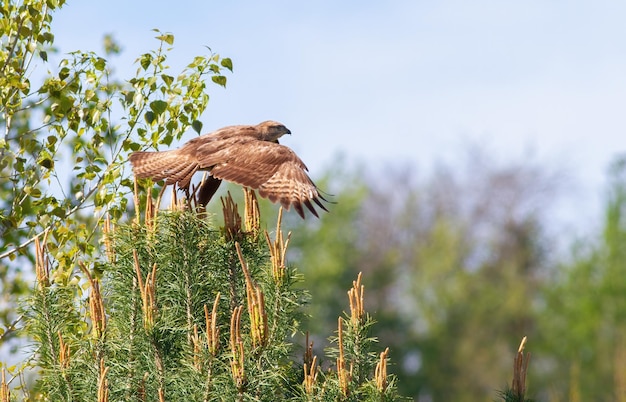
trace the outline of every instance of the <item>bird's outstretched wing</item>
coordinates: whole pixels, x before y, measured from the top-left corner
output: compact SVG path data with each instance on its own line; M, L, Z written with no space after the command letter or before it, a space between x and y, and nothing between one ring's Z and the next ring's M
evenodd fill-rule
M166 179L166 185L177 183L180 188L188 188L192 176L198 169L198 165L194 157L190 154L177 149L177 150L154 152L135 152L130 155L134 175L138 178L150 178L155 181Z
M279 202L288 210L292 204L299 216L304 217L303 205L307 207L314 215L319 216L312 203L327 211L321 201L326 201L308 175L306 166L296 154L289 148L272 142L262 141L242 141L232 143L216 152L203 152L202 147L196 150L196 159L201 170L208 169L213 177L239 184L246 187L258 190L259 194L273 202Z

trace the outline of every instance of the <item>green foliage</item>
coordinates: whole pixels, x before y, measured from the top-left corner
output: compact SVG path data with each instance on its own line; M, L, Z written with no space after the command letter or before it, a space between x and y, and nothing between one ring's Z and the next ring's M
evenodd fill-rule
M303 366L295 356L298 349L290 340L297 331L306 295L294 285L302 280L295 269L279 264L263 241L254 234L217 229L194 213L173 211L158 214L143 225L131 224L121 225L107 236L108 261L98 268L104 271L85 272L84 294L75 290L80 277L73 278L73 287L49 280L46 269L38 269L38 288L25 308L27 329L38 348L32 364L41 371L35 392L43 398L54 400L248 400L326 400L330 394L333 400L395 400L394 380L382 369L374 369L380 361L373 352L376 340L369 335L372 322L361 309L358 320L354 312L346 319L345 335L332 339L338 347L329 351L329 358L341 357L343 364L350 367L350 377L345 370L342 385L339 370L323 372L319 366L307 366L312 376L308 390L302 385ZM274 244L284 245L277 234Z
M219 231L190 214L162 214L157 220L155 231L129 226L117 230L114 241L115 262L106 268L103 283L107 290L110 319L107 324L105 360L113 363L109 372L110 397L114 400L138 398L139 391L144 392L147 400L157 399L158 388L163 387L169 400L201 400L214 391L226 399L236 400L238 391L234 386L230 368L229 333L232 306L244 301L246 297L242 270L238 266L234 276L231 269L237 258L233 242L225 242ZM289 377L291 366L288 362L289 345L285 344L286 335L294 330L282 324L277 332L270 333L272 348L253 348L246 337L246 393L262 395L269 398L284 389L283 378ZM283 315L293 317L301 297L289 289L296 278L294 271L288 271L284 283L274 284L269 278L271 272L267 264L267 251L258 244L242 243L249 268L260 284L272 286L263 290L267 297L267 314L270 327L275 329ZM142 275L146 277L156 263L154 321L150 324L142 313L142 299L138 288L133 252L137 253ZM217 327L221 329L216 353L212 355L204 345L207 334L204 306L210 305L220 293ZM249 332L250 321L242 320L242 333ZM281 306L281 311L272 310L274 306ZM96 384L96 378L90 378L88 382ZM202 340L193 340L199 334Z
M551 357L546 361L557 368L552 372L542 374L542 380L549 384L551 391L557 398L576 401L590 400L605 401L620 400L623 389L621 385L626 377L626 370L623 363L626 352L626 305L624 301L626 268L626 159L622 156L612 164L609 174L609 184L604 223L599 236L576 246L570 262L562 264L557 276L546 285L546 314L541 321L542 347L541 352Z
M34 140L34 130L31 126L32 106L36 102L30 99L38 94L29 79L32 61L39 57L45 62L54 38L50 30L51 12L63 5L64 1L25 1L21 2L5 2L0 9L2 20L0 28L0 127L3 132L0 136L0 237L0 287L4 299L10 302L15 294L23 294L28 287L23 280L22 273L18 268L10 269L5 257L16 258L14 254L4 252L13 244L19 244L30 233L35 231L37 203L42 202L43 194L38 186L42 172L51 169L50 151L46 146L52 147L56 138L46 142L44 137L41 141ZM3 308L0 312L0 336L4 336L6 329L12 327L10 323L16 318L10 310ZM31 215L32 219L25 219L25 215Z
M398 376L399 393L416 398L468 401L494 397L494 389L510 380L511 348L522 336L528 335L534 347L535 317L532 304L539 294L538 280L544 264L542 214L531 203L547 203L543 197L537 197L536 189L545 187L552 179L547 175L537 173L528 165L515 170L507 166L478 169L473 165L467 169L468 177L444 168L420 182L406 170L385 169L384 175L366 171L347 171L336 166L329 169L330 181L326 188L339 189L334 198L339 203L330 211L333 218L294 226L300 235L292 244L293 256L303 271L311 294L324 300L323 307L339 304L347 273L346 267L363 272L368 281L368 306L375 313L380 328L377 333L382 344L388 345L398 363L389 369ZM314 328L323 334L336 323L332 315L317 312ZM488 166L488 159L481 155L480 166ZM507 206L499 205L496 200L507 200ZM325 245L322 251L315 249L320 244Z
M48 54L54 51L50 25L53 13L65 2L57 1L28 0L20 3L6 2L0 9L3 14L1 28L0 75L0 125L4 131L0 137L0 277L3 297L12 305L15 297L27 289L21 278L25 259L34 260L31 243L45 236L54 264L54 280L68 285L77 261L96 259L99 253L97 229L106 214L118 220L126 210L132 183L127 161L130 151L167 145L180 138L189 127L201 129L200 116L208 105L207 78L216 78L219 85L225 85L224 69L232 70L232 62L215 54L195 57L181 73L171 74L166 61L175 36L157 31L158 49L139 56L137 74L126 82L116 79L107 60L93 52L73 52L56 66L47 65ZM13 327L15 315L4 307L0 314L3 332ZM40 85L30 81L34 71L32 60L38 56L47 73L38 68L37 75L45 75ZM105 37L106 54L118 53L119 47L110 37Z
M533 402L533 400L531 399L525 398L521 398L515 393L509 389L506 390L498 393L500 398L501 398L502 402Z
M621 157L611 166L604 223L595 237L580 242L566 260L555 254L556 244L545 232L550 202L558 179L531 166L494 167L484 157L467 169L468 177L442 168L425 181L417 181L404 171L386 171L384 179L359 172L347 173L334 166L331 170L333 179L343 182L347 190L335 192L334 200L351 206L332 222L322 220L314 225L306 222L294 227L301 235L292 244L294 257L307 278L321 271L338 282L343 280L343 265L362 270L370 282L368 297L370 309L376 312L381 343L389 345L399 364L389 369L398 376L399 393L417 398L430 397L434 400L467 401L496 398L495 390L510 382L511 347L522 335L528 335L533 357L528 374L529 396L536 400L617 400L625 377L623 362L626 355L626 322L624 301L626 266L626 164ZM326 304L338 303L342 285L321 279L307 283L311 294L326 298ZM315 328L327 328L336 324L330 313L325 322L315 321ZM313 244L324 243L325 249L318 259ZM362 182L360 193L349 185ZM501 399L516 397L510 393L501 393ZM361 194L357 203L349 202L355 194ZM328 263L324 255L333 255Z

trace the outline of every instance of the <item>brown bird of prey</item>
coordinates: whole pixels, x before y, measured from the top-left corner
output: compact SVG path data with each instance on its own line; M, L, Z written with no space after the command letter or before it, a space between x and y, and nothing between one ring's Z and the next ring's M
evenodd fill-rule
M178 149L158 152L134 152L130 156L134 174L136 178L150 178L155 181L164 179L166 185L177 183L179 188L188 191L193 174L199 171L208 171L210 175L199 190L198 198L204 205L208 202L219 186L222 180L233 182L258 191L260 195L275 203L279 202L288 210L292 205L299 215L304 218L303 204L317 217L312 201L327 212L321 200L326 201L320 194L316 186L307 174L307 167L291 149L278 143L278 138L291 132L283 124L273 121L266 121L256 125L244 125L228 126L190 140Z

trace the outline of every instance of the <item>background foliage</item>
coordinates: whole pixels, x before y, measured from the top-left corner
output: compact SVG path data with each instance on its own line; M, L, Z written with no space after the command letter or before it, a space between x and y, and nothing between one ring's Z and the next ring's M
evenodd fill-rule
M295 220L290 222L300 235L292 241L292 256L304 273L306 286L314 298L326 300L322 307L314 306L315 316L326 318L312 321L313 334L321 334L334 324L328 306L340 304L340 289L348 283L344 268L363 271L369 286L368 305L380 324L380 342L389 346L396 363L389 369L397 375L400 392L416 399L475 401L494 398L494 391L510 381L510 363L519 335L527 335L532 356L529 372L529 395L540 401L620 400L624 384L623 345L623 276L625 272L625 159L618 157L610 168L605 218L597 233L577 242L564 252L557 249L566 233L553 231L554 202L564 191L562 175L530 162L499 164L480 151L470 151L462 170L441 166L428 177L418 178L412 169L390 166L383 177L364 168L353 170L332 167L325 183L336 195L337 207L349 210L312 224ZM314 245L325 244L322 252Z

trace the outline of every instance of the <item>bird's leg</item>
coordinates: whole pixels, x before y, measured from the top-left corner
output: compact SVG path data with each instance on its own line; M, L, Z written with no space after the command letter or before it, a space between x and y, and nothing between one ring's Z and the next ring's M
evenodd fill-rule
M222 181L221 179L218 179L208 174L204 179L198 191L196 200L198 205L206 207L209 202L219 187Z
M190 187L188 186L181 189L185 192L185 206L187 210L193 210L192 205L192 195L190 192Z

